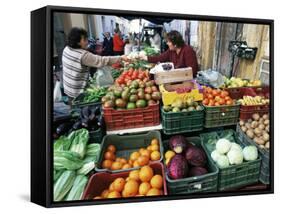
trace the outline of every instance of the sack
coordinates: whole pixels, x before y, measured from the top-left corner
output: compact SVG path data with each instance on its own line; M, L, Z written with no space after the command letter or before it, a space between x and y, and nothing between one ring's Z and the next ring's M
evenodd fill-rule
M215 88L219 88L224 84L224 80L223 75L216 71L209 69L208 70L200 71L197 74L197 81L199 84L211 86Z
M54 96L54 102L60 102L62 99L61 86L60 88L61 84L60 81L56 81L54 91L53 98Z

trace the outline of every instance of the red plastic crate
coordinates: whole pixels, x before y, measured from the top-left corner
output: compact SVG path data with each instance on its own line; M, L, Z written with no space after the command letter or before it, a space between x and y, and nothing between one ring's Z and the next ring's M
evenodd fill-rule
M155 126L160 124L160 116L159 103L157 103L157 104L149 106L145 108L140 108L128 110L116 110L112 108L103 108L104 116L105 121L107 130L109 131L114 130L120 130L124 129L137 128L151 126Z
M240 119L245 120L251 118L254 113L263 114L269 113L269 106L268 104L266 105L255 105L249 106L241 105L240 110ZM243 96L250 96L254 93L258 95L259 96L264 96L267 98L271 97L270 96L269 92L270 90L269 86L265 86L263 87L256 87L246 88L246 86L243 90Z
M126 171L126 172L113 173L103 172L97 173L92 175L89 180L82 197L83 200L90 200L97 196L100 196L103 190L108 189L110 184L117 178L119 177L126 178L129 176L130 171ZM149 166L153 169L154 173L154 174L158 174L162 176L163 178L163 189L164 195L167 195L167 189L166 182L165 178L164 167L162 163L151 163Z
M228 88L224 89L229 92L230 97L233 99L240 99L244 97L242 96L253 96L252 94L254 93L258 95L263 95L261 96L269 97L269 90L270 92L269 86L262 86L258 87L246 87Z
M261 105L245 106L241 105L240 110L240 119L244 120L249 119L251 118L254 113L257 113L261 115L269 113L269 105Z

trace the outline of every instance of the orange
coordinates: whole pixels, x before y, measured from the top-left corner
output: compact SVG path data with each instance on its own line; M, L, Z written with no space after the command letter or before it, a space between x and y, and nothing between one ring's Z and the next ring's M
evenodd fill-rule
M121 158L119 157L118 156L115 160L116 162L120 162Z
M128 169L133 167L129 164L124 164L122 168L123 169Z
M161 175L154 175L150 181L151 186L154 188L161 189L163 185L163 179Z
M110 160L104 160L102 163L102 168L106 169L110 169L112 165L113 162Z
M132 154L131 152L130 159L130 160L134 161L138 159L137 158L141 155L140 154L139 152L133 152Z
M108 194L109 194L109 190L107 189L103 190L103 192L101 193L101 197L106 198L107 198Z
M134 170L129 173L129 178L135 180L135 181L139 181L139 170Z
M110 185L108 191L109 189L109 193L110 192L114 191L114 185L113 181Z
M142 152L146 149L144 148L140 148L138 152L141 154L142 154Z
M112 191L114 192L110 192L107 197L108 198L120 198L121 196L122 195L118 192L116 191Z
M97 196L92 199L103 199L103 197L99 196Z
M143 156L146 156L150 158L150 154L151 152L149 150L145 149L140 153L142 157Z
M123 163L117 162L113 162L111 166L111 170L117 170L121 169L123 165L121 164Z
M159 145L158 139L154 138L153 140L152 138L151 145Z
M116 151L116 147L114 145L110 145L107 147L107 151L111 151L113 153L117 152Z
M120 162L123 164L127 164L127 160L124 158L120 158L120 159L119 163Z
M127 182L126 183L124 187L124 193L129 197L135 196L138 192L139 186L138 182L134 180L130 180Z
M120 177L120 178L115 179L113 183L113 189L118 192L122 192L123 189L125 185L125 179Z
M159 151L154 151L152 152L150 157L152 161L156 161L160 159L161 155Z
M147 150L152 151L152 146L151 145L147 147Z
M157 145L151 145L151 150L154 151L159 151L159 146Z
M140 166L144 166L148 164L149 162L149 157L145 156L140 156L137 160L137 161Z
M105 158L103 159L110 160L114 161L116 158L114 153L110 151L106 151L108 152L105 152L104 157Z
M133 167L139 167L140 166L137 160L135 160L133 164Z
M156 196L161 195L161 191L159 189L153 188L151 189L147 192L146 196Z
M144 197L146 195L138 194L134 197Z
M153 171L151 167L149 166L145 166L141 168L139 173L139 177L142 182L149 182L153 176Z
M148 191L149 191L151 187L150 183L146 182L144 182L140 184L139 189L139 194L144 195L146 195Z
M129 164L132 166L134 161L133 160L129 160L128 163Z

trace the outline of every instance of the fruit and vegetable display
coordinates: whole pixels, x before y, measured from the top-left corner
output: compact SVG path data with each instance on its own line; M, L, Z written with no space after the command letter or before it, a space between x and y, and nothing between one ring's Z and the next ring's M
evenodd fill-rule
M180 135L177 135L170 138L169 143L169 150L165 154L165 163L167 166L167 173L170 179L174 180L188 177L199 176L203 175L208 173L208 170L206 166L207 160L204 150L200 147L193 145L192 142L188 142L186 138Z
M223 169L228 167L232 165L239 165L246 161L253 161L258 159L258 151L256 147L254 146L246 146L243 148L239 143L235 142L235 141L234 137L230 134L213 142L215 144L214 147L215 148L211 153L211 157L220 169Z
M203 96L203 101L202 103L206 106L218 106L229 105L233 105L235 104L235 100L234 100L229 96L229 92L225 90L217 89L213 89L209 87L205 87L204 89Z
M120 177L116 178L113 182L111 182L109 186L100 193L100 195L93 198L94 200L99 199L123 198L132 197L155 196L164 195L164 181L163 176L154 172L153 168L147 165L140 168L136 170L130 171L127 177Z
M118 157L116 154L117 151L115 146L113 145L109 145L106 150L102 164L102 168L105 169L115 170L126 169L144 166L149 164L150 161L157 161L161 159L160 147L158 139L154 138L153 140L152 138L150 145L145 148L141 148L137 151L135 151L129 154L129 160L124 157Z
M270 103L270 100L264 97L260 96L254 96L256 97L248 96L243 96L243 98L238 100L238 102L242 105L246 106L259 105L266 105Z
M149 81L143 81L139 79L136 80L128 82L127 86L113 86L108 89L108 93L102 98L103 107L105 108L126 109L145 108L146 106L155 105L161 98L161 94L158 89L153 80Z
M160 51L155 49L156 48L150 47L145 47L143 51L145 52L147 56L152 56L160 54Z
M54 158L53 156L54 167L53 180L54 184L53 189L54 187L54 201L73 200L80 200L85 188L88 181L87 175L94 169L99 157L100 153L100 144L88 144L89 136L89 132L85 129L80 129L70 133L70 134L66 136L62 136L54 142Z
M185 100L182 98L177 98L172 105L165 105L163 106L163 110L166 112L185 112L196 111L200 111L204 109L202 105L199 105L201 104L197 102L192 98L188 98Z
M251 118L247 120L240 120L239 123L241 130L261 148L264 149L269 149L270 147L270 134L269 136L270 128L270 124L269 115L267 114L260 115L256 113L254 115L253 113L252 118Z
M235 77L228 78L224 76L224 87L228 88L245 87L251 87L255 86L257 87L262 85L261 82L261 80L248 80Z

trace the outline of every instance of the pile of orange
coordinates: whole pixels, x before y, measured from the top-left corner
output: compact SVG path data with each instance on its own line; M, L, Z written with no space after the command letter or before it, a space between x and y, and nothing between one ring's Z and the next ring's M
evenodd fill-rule
M156 174L154 174L153 169L149 166L144 166L138 170L134 170L130 172L128 177L124 178L120 177L116 178L108 187L107 189L103 190L100 196L93 197L95 199L116 198L120 198L148 196L156 196L163 195L163 176Z
M124 158L120 157L116 157L116 148L113 144L108 146L106 151L104 154L104 159L102 163L102 168L107 169L116 170L127 169L135 167L141 167L149 164L149 161L155 161L160 160L161 156L160 149L159 140L155 138L151 140L151 142L149 146L145 148L141 148L137 151L131 153L129 158L128 160Z

